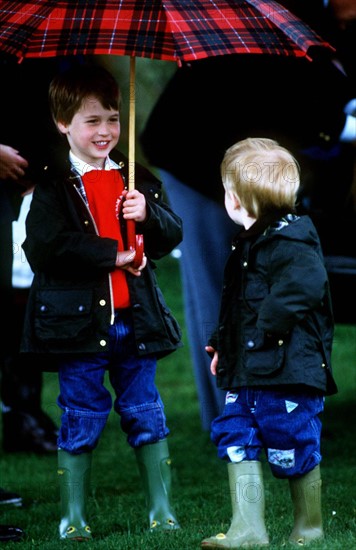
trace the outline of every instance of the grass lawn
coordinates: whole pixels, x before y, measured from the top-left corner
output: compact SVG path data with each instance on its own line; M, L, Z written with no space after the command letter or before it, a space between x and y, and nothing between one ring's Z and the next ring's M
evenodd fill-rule
M133 452L129 447L119 426L118 417L112 412L98 447L93 455L92 490L88 506L88 514L94 536L93 541L85 544L85 549L146 550L199 550L202 538L228 529L231 512L226 466L216 456L216 451L207 433L201 431L198 405L187 343L183 348L160 362L157 380L165 405L170 432L169 442L173 466L173 500L182 528L179 532L148 534L144 497ZM333 356L334 370L340 393L327 399L324 418L323 459L321 466L323 482L323 509L326 540L311 544L309 548L324 550L356 550L356 501L355 497L356 459L355 425L356 411L356 326L337 324ZM76 548L80 543L58 541L59 501L56 470L56 456L41 456L23 453L2 453L0 486L21 493L26 505L20 509L9 508L1 512L0 523L10 523L24 528L28 536L24 542L6 544L6 550ZM292 527L292 513L287 482L273 479L265 462L266 520L271 542L271 550L281 549ZM178 260L168 257L158 263L160 282L168 303L182 325L186 342L178 264ZM46 372L42 407L59 423L59 411L56 404L57 386L56 374Z

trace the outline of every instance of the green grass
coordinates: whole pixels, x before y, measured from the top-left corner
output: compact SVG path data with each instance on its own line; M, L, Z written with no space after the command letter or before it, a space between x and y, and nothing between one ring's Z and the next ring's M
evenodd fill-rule
M88 508L94 540L85 544L85 549L146 550L199 550L202 538L228 529L231 512L226 467L216 456L216 451L207 434L201 430L197 398L187 344L183 348L160 362L157 380L165 405L170 432L169 442L173 465L173 500L182 528L179 532L160 534L148 534L144 498L133 453L120 430L117 416L112 412L100 443L93 456L92 490ZM323 510L326 540L311 544L310 549L331 550L356 549L356 507L354 481L356 477L355 409L356 375L356 326L337 325L333 357L334 369L339 387L339 394L327 399L324 423L325 433L322 446ZM59 548L76 548L81 544L58 540L59 500L56 471L56 456L41 456L23 453L3 453L1 457L1 471L0 486L19 492L25 500L24 508L2 510L0 522L15 524L25 529L27 536L24 542L7 544L5 548L53 550ZM291 529L292 515L287 482L273 479L265 462L266 520L271 541L270 548L276 550L281 548ZM170 257L159 262L159 278L168 303L182 325L186 342L180 283L177 260ZM55 421L59 422L59 411L56 404L57 376L46 372L43 399L43 406Z

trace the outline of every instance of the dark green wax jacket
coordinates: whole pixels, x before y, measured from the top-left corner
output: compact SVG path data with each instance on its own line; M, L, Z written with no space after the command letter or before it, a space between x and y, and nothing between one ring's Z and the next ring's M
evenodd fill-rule
M36 186L26 226L27 237L23 247L32 269L35 273L27 309L21 351L29 353L81 353L106 351L108 341L108 331L113 319L112 293L109 274L114 268L119 243L115 239L99 237L88 208L79 190L81 179L72 171L66 151L65 160L56 165L50 164L45 167L43 179ZM137 354L161 357L181 346L181 330L165 302L154 273L155 261L170 253L182 239L182 221L163 201L160 181L144 167L136 165L136 186L146 196L148 216L144 223L136 225L136 232L144 235L144 249L148 262L140 277L127 274L137 349ZM109 156L120 165L125 179L127 175L127 160L117 151ZM121 221L123 232L126 225Z

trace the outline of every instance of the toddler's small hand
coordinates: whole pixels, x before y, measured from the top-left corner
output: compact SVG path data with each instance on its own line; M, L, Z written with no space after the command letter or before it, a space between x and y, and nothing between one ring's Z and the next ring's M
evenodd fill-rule
M212 358L211 364L210 365L210 369L211 373L215 376L217 371L218 359L218 352L211 346L205 346L205 349Z

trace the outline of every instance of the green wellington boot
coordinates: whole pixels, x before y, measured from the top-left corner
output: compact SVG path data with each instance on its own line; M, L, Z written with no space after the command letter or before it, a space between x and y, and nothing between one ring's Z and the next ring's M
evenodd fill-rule
M302 477L289 480L289 484L292 501L294 509L294 526L291 534L289 538L289 542L295 545L302 546L316 539L323 538L323 532L321 506L321 487L322 483L320 475L320 467L316 466L314 469Z
M200 543L203 549L227 549L247 548L253 546L267 546L269 541L264 518L265 504L263 480L261 463L258 461L245 461L238 463L228 463L228 473L233 516L230 527L226 534L221 533L209 538L205 539Z
M58 472L60 489L61 509L61 520L59 528L60 538L81 541L91 539L91 530L85 518L85 509L89 491L91 464L91 453L85 453L74 455L62 450L58 450Z
M163 530L175 530L180 528L180 526L170 504L171 482L171 461L169 454L167 440L165 439L154 444L144 445L142 447L135 449L136 458L144 488L149 516L150 531Z

